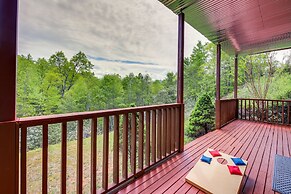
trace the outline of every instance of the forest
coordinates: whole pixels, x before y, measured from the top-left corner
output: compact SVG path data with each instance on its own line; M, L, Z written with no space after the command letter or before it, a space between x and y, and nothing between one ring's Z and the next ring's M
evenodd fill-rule
M22 117L97 110L130 107L157 104L172 103L176 102L176 73L168 72L164 80L154 80L147 74L140 73L136 75L132 73L124 77L117 74L109 74L102 77L96 77L93 72L93 65L84 52L79 52L68 59L63 51L58 51L47 59L43 58L34 59L32 55L18 56L17 82L17 116ZM213 129L214 115L216 46L211 43L202 44L198 42L191 55L185 59L184 72L186 116L186 138L194 138ZM239 78L238 82L239 88L239 97L245 97L279 99L289 99L291 95L291 53L287 54L281 62L276 59L276 53L270 53L239 57ZM232 97L234 77L234 57L222 52L221 77L221 93L224 98ZM28 146L30 150L40 147L41 137L41 129L36 127L28 130ZM206 103L210 105L205 118L192 118L198 115L196 106L200 106ZM51 127L50 134L50 144L55 144L60 142L58 127ZM76 137L75 127L72 126L68 133L68 138L73 141ZM207 129L201 126L207 122Z

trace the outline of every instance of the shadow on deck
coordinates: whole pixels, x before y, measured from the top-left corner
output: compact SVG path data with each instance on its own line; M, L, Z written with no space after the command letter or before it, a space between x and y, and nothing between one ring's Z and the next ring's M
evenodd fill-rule
M242 184L243 193L274 193L272 190L272 181L274 160L275 154L280 154L286 156L291 156L291 127L255 122L237 120L220 129L209 133L193 141L185 146L185 151L175 156L143 176L137 179L119 192L120 193L179 193L204 193L198 189L185 182L185 177L189 171L196 163L207 148L211 148L216 149L228 154L243 158L248 161L248 166Z

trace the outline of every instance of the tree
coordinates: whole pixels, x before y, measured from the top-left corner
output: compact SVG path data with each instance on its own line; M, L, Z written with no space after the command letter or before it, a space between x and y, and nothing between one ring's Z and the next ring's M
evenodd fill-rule
M157 104L165 104L174 103L176 102L177 86L177 80L176 75L172 72L168 72L165 79L161 81L161 85L159 86L157 82L155 83L155 87L160 87L160 89L154 98L154 103Z
M61 74L62 80L62 84L60 85L60 89L61 97L63 98L65 94L65 92L69 91L77 79L79 74L87 73L91 71L93 67L92 63L88 60L86 55L84 53L80 52L73 56L71 60L69 62L65 55L62 51L60 51L55 54L51 56L49 60L50 64L57 67L57 73Z
M116 74L112 74L114 75L106 75L101 79L100 88L101 94L100 92L101 99L105 106L106 107L101 107L105 109L110 109L119 107L122 103L123 95L123 88L121 79L120 75Z
M199 97L191 114L189 120L189 127L187 133L188 134L193 137L199 135L201 132L201 128L203 129L205 134L209 132L208 131L212 129L214 125L214 106L212 103L210 96L208 94L204 94L200 96Z
M130 75L125 76L122 80L123 90L125 91L124 94L124 103L127 105L133 104L136 105L137 101L136 103L137 96L136 98L137 92L137 91L139 87L137 84L136 78L134 74L132 73L128 74Z
M245 78L246 86L251 96L255 98L266 99L270 86L271 83L275 73L276 72L277 62L274 57L274 53L264 53L266 54L261 54L253 56L253 55L249 56L245 58Z
M62 101L63 101L62 105L61 106L62 112L79 112L97 110L102 106L100 103L100 86L99 79L92 75L90 76L84 76L80 77L72 87L65 95Z
M200 92L204 90L201 85L203 78L205 70L204 66L207 62L208 54L207 48L207 44L202 44L200 40L195 47L194 46L191 56L190 54L190 58L186 58L185 61L185 101L192 104L196 101L199 94Z

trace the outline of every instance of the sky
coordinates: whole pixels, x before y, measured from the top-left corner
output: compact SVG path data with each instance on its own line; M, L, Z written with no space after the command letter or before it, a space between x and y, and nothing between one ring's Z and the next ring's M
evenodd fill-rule
M20 13L19 20L19 42L18 53L25 55L30 54L36 59L40 57L48 58L57 51L63 50L68 58L80 51L84 52L94 65L94 72L96 76L100 76L111 73L117 73L124 76L130 73L149 73L153 79L161 79L170 71L176 72L177 65L177 16L163 5L157 0L81 0L21 0L19 9ZM191 27L186 24L185 31L185 56L189 56L192 51L194 45L200 40L205 43L207 39Z
M98 77L108 74L116 73L125 76L132 72L136 74L141 73L147 73L154 79L163 79L168 71L177 72L177 16L157 0L20 0L19 15L19 20L18 53L24 55L31 54L35 59L44 57L48 58L57 51L64 51L68 59L80 51L85 53L94 65L94 73ZM205 37L187 24L185 26L185 57L190 55L194 46L199 40L204 43L208 41Z

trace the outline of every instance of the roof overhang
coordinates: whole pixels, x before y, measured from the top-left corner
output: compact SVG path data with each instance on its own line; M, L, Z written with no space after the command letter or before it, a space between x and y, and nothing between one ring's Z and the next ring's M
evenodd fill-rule
M220 43L224 51L230 54L251 54L276 50L291 48L291 0L158 0L162 3L176 14L183 12L185 15L185 21L190 25L197 30L212 42L216 44Z

